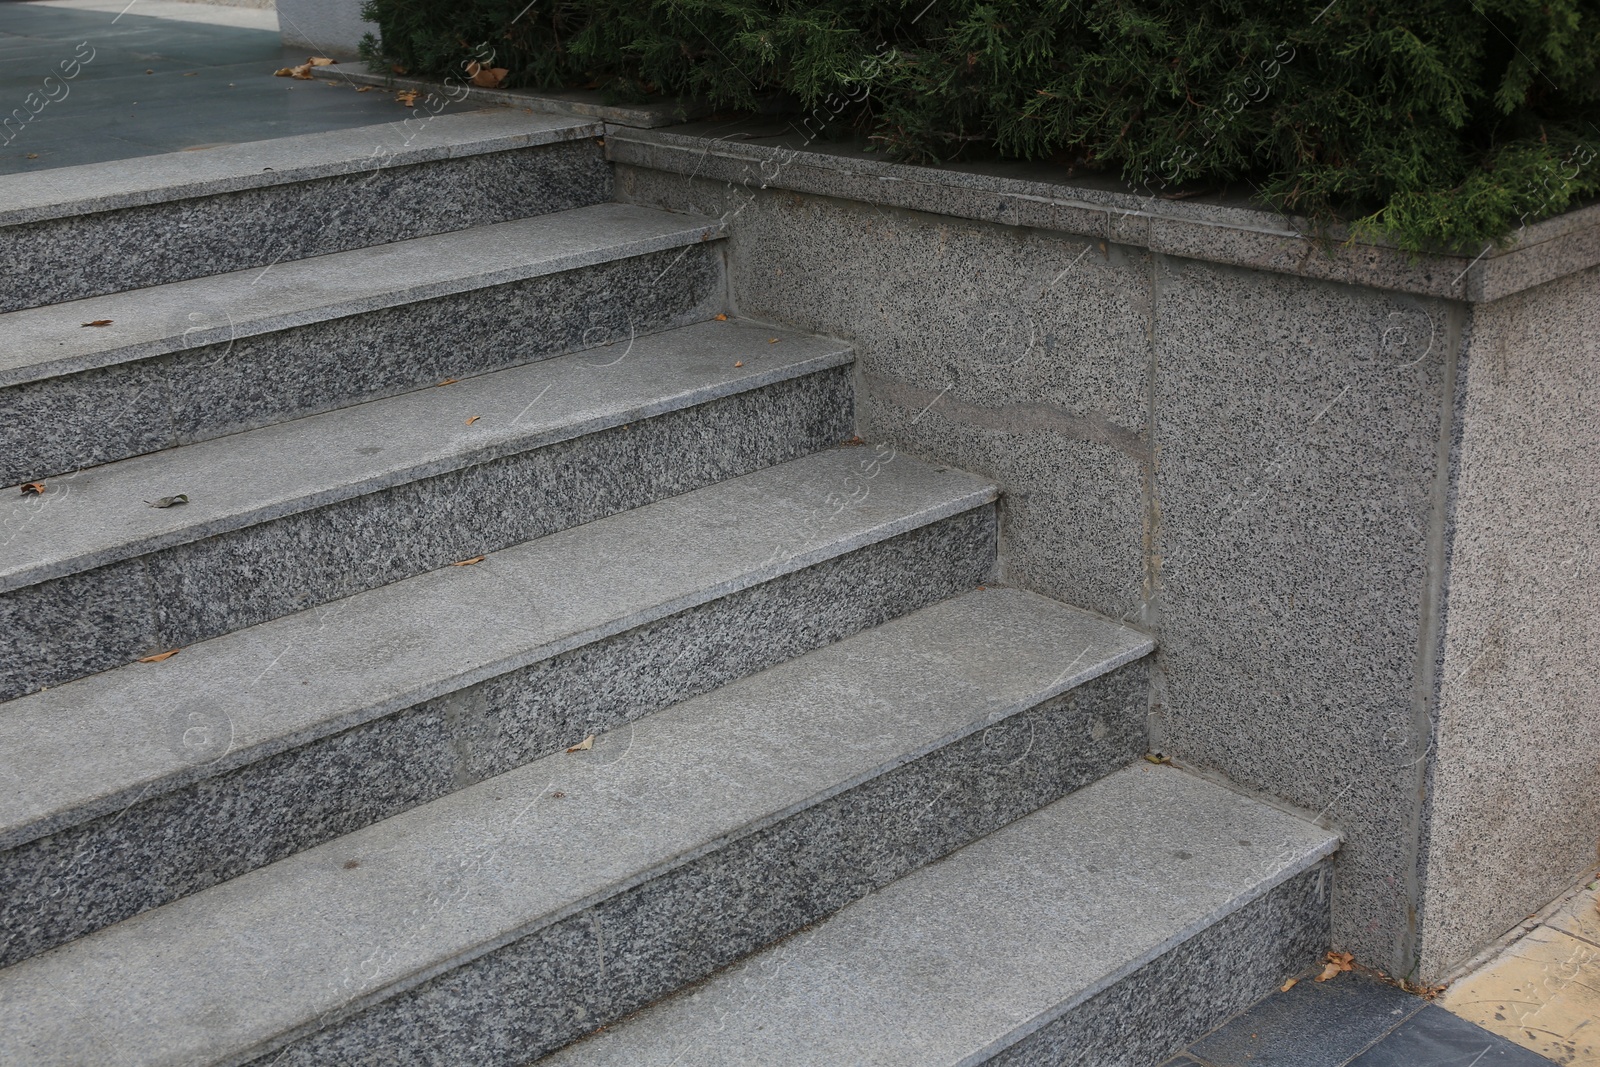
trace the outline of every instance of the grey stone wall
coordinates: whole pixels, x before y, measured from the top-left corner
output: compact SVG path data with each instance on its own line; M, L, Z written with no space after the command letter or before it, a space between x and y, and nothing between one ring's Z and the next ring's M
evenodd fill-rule
M1514 608L1485 576L1450 587L1451 548L1477 574L1502 552L1519 561L1504 580L1572 554L1577 536L1600 533L1593 455L1576 442L1594 438L1596 281L1591 271L1478 306L1468 300L1487 287L1458 264L1385 260L1373 287L1338 281L1360 269L1274 253L1272 269L1207 261L1203 217L1177 239L1162 221L1050 208L1034 196L985 196L981 188L909 190L902 168L850 161L832 176L801 164L785 170L714 143L684 164L611 137L619 200L728 218L731 299L739 313L850 339L856 344L859 432L1001 483L1003 580L1145 627L1160 640L1149 701L1153 744L1192 765L1324 817L1345 834L1334 887L1334 943L1394 974L1433 977L1560 891L1581 845L1593 859L1596 796L1562 802L1600 755L1596 702L1575 697L1600 653L1592 621L1573 627L1580 605L1552 609L1548 586L1523 589ZM1480 377L1495 336L1533 363L1512 377L1527 396L1570 388L1558 419L1538 427L1472 427L1502 397ZM1510 610L1523 652L1493 710L1447 680L1495 609ZM1520 747L1515 805L1472 784L1504 746ZM1519 875L1486 870L1471 855L1499 837L1517 837ZM1266 235L1217 230L1218 259L1283 238L1282 227ZM1501 288L1539 268L1526 257L1483 265ZM1560 732L1585 731L1553 765L1540 757ZM1557 437L1567 459L1552 465L1535 443ZM1510 335L1537 322L1547 339L1533 346ZM1567 709L1542 725L1534 710L1550 699ZM1046 226L994 225L998 217L1028 215ZM1504 469L1506 462L1539 468L1541 481ZM1458 532L1470 523L1484 544L1473 548ZM1568 498L1549 498L1561 477L1574 487ZM1587 815L1587 830L1554 826ZM1587 318L1562 310L1587 299ZM1552 781L1530 786L1542 764ZM1583 244L1567 227L1563 249Z
M1591 268L1475 308L1465 366L1453 535L1422 905L1423 971L1437 973L1517 923L1594 867L1600 847L1600 698L1595 681L1600 661L1600 269Z

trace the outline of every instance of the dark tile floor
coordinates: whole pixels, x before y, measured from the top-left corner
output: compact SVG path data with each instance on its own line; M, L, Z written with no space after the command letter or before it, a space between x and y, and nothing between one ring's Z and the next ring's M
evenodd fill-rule
M337 77L338 66L319 71L339 85L272 77L274 69L305 61L305 53L283 49L276 32L141 16L73 10L0 0L0 119L11 116L0 145L0 174L16 173L394 121L404 116L390 94L375 90L363 93ZM54 80L47 88L56 99L31 113L62 61L93 54L64 89Z
M1169 1063L1168 1067L1460 1067L1550 1067L1551 1061L1427 1002L1353 971L1322 984L1306 978L1286 992L1275 994L1199 1041Z

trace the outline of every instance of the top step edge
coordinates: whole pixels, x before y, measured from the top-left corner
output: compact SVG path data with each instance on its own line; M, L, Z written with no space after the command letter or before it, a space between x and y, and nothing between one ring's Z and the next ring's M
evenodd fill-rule
M110 211L446 159L451 159L598 137L603 134L603 122L557 114L532 114L522 109L492 108L453 115L431 115L366 126L241 143L198 152L192 150L54 169L44 178L32 173L0 176L0 227Z

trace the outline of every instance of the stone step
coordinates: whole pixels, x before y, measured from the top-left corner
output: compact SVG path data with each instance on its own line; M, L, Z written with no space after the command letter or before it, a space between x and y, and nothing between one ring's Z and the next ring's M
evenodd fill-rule
M602 204L430 236L0 315L0 483L11 485L244 430L711 317L723 302L720 250L706 242L720 234L718 221L616 204Z
M499 108L52 170L45 181L30 173L0 176L0 312L68 301L605 202L611 198L611 177L597 140L604 130L597 122Z
M0 697L11 697L255 624L837 444L853 432L848 350L836 342L737 323L711 321L588 352L577 353L50 479L43 495L11 495L0 550ZM180 494L189 502L162 509L149 504Z
M116 1063L431 1064L521 1064L629 1012L1134 759L1144 746L1143 635L1027 593L990 589L944 602L610 731L586 750L552 755L0 971L0 1060L9 1064ZM770 509L703 510L683 544L705 543L727 552L765 551L766 534L784 538L829 479L769 496ZM1247 806L1253 817L1203 827L1187 847L1229 863L1218 877L1233 877L1241 863L1213 840L1218 830L1261 835L1256 845L1226 844L1259 868L1279 839L1294 843L1299 863L1327 836ZM1207 895L1216 881L1201 864L1150 853L1139 872L1186 902ZM1160 921L1180 910L1124 879L1113 884ZM897 458L866 494L865 509L907 469ZM606 566L661 573L631 549ZM452 596L456 615L487 598ZM1130 859L1102 848L1102 862L1125 869ZM735 627L725 645L735 655L746 639ZM514 617L528 595L519 593L505 611Z
M0 961L14 961L566 747L601 731L977 585L989 576L995 559L993 488L977 479L867 447L819 453L497 552L478 564L439 570L200 644L159 663L137 663L0 705L0 928L10 937ZM672 449L669 442L613 459L619 470Z
M953 1067L984 1064L1156 1065L1319 958L1329 942L1329 857L1339 842L1331 832L1177 770L1140 763L1080 790L845 908L838 915L686 991L539 1062L541 1067L818 1067L868 1063L882 1067Z

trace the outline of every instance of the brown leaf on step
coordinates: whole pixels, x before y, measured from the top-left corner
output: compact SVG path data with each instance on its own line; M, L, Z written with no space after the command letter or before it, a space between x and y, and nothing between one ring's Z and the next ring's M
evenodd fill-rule
M1284 982L1280 987L1280 992L1286 992L1293 988L1298 982L1298 978L1291 977Z
M728 316L725 314L719 314L714 317L715 321L721 321L723 322L728 321Z
M187 504L188 500L186 494L178 494L160 498L152 502L147 500L147 504L151 507L161 509Z
M408 90L397 93L395 98L397 102L404 106L410 107L414 104L418 95L418 90Z
M166 660L177 654L182 648L176 648L167 651L140 658L136 661L142 663L158 663Z
M567 753L592 750L595 736L591 734L582 741L566 750Z
M82 323L81 327L96 327L96 328L108 326L112 324L114 320L108 319L100 319Z
M352 859L347 861L342 865L345 870L356 869L359 865L359 861Z
M42 495L45 491L45 483L41 481L28 483L21 485L21 495Z
M849 439L841 442L842 447L854 447L866 444L857 434Z
M397 63L390 66L393 73L403 75L408 73L407 69Z
M453 378L447 378L437 383L436 388L458 383L460 380Z
M779 343L780 338L774 337L769 339L769 344L774 344Z
M333 58L317 56L308 57L307 63L311 66L317 67L337 64L337 60Z
M1328 963L1320 974L1316 976L1316 982L1324 982L1342 973L1342 969L1336 964L1332 963Z
M736 368L740 368L744 365L742 361L736 361L733 366Z
M465 425L469 426L473 424L482 417L475 415L465 420Z
M500 86L509 72L508 68L481 68L473 73L470 80L473 85L486 88L496 88Z
M1163 764L1170 763L1170 757L1160 753L1151 752L1146 754L1143 758L1147 761L1153 764Z
M298 66L281 68L274 71L274 77L288 77L303 80L312 80L311 65L307 63Z
M487 556L481 555L477 556L452 563L451 565L458 567L475 565L485 560Z
M369 85L363 85L356 88L357 93L362 93L371 91L373 87Z
M35 153L28 153L26 158L31 159L37 159L39 154Z

